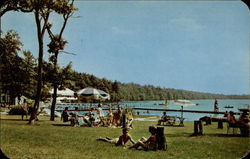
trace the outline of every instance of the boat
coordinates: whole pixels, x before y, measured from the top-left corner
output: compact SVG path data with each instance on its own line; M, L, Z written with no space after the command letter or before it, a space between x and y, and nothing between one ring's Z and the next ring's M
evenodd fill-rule
M176 100L172 103L175 104L177 104L185 106L192 106L197 105L188 100Z
M165 103L167 104L161 103L157 105L163 105L167 106L169 104Z
M224 106L224 108L235 108L233 106L227 105L228 106Z
M242 107L237 109L242 112L247 111L245 112L250 112L250 105L246 106L248 107Z

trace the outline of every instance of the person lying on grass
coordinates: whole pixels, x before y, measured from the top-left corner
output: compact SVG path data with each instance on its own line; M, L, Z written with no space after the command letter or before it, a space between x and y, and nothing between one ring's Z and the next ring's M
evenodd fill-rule
M156 150L157 148L157 138L156 136L157 130L154 126L150 126L149 129L150 134L151 132L151 136L147 139L143 137L136 143L133 145L129 147L127 148L129 149L133 149L131 148L139 149L137 148L141 147L145 150L147 151L148 150Z
M128 133L128 129L126 128L125 127L122 131L123 134L118 138L108 138L110 137L103 138L99 138L96 140L108 142L116 145L117 146L125 146L125 144L129 141L133 144L135 144L134 140L132 138Z

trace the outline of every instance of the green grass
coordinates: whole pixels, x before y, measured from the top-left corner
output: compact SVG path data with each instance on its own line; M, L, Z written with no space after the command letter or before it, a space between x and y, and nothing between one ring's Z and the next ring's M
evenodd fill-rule
M250 148L250 138L244 137L232 137L226 136L226 125L224 125L224 129L217 129L217 123L208 126L204 126L204 136L190 137L193 132L193 122L185 122L185 127L165 127L164 131L167 139L168 149L167 151L150 151L132 150L124 149L105 142L95 141L99 137L118 137L121 133L121 129L117 128L97 127L72 127L64 125L61 121L48 121L48 118L44 117L40 117L40 121L36 122L34 126L27 125L27 121L21 121L19 116L1 115L1 128L0 139L2 151L11 159L113 159L111 158L120 159L132 158L135 159L145 159L149 158L158 159L166 159L170 158L187 159L203 158L216 159L237 159L242 157ZM151 134L148 133L148 126L157 124L154 122L148 122L134 121L134 128L129 132L133 137L134 141L143 136L147 137Z

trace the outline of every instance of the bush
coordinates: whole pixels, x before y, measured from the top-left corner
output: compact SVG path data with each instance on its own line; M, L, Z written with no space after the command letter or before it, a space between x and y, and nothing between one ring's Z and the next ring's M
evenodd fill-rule
M26 112L20 107L15 107L11 108L11 109L8 114L11 115L26 115Z

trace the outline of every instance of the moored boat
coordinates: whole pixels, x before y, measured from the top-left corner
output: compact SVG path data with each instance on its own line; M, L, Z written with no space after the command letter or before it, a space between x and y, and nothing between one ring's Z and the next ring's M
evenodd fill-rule
M176 100L172 103L175 104L177 104L185 106L192 106L197 105L188 100Z
M235 108L233 106L227 105L228 106L224 106L224 108Z

